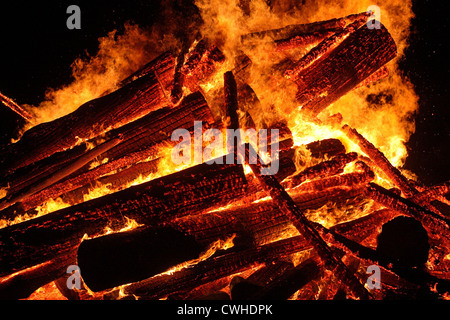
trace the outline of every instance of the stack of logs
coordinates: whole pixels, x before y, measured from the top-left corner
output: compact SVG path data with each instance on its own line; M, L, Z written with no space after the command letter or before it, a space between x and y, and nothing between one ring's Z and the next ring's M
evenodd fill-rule
M194 132L194 121L202 121L203 128L235 129L256 127L250 113L238 117L241 105L258 99L242 74L251 67L251 60L244 54L236 59L236 67L224 74L223 102L219 117L212 112L202 87L227 59L220 49L206 39L201 39L189 50L188 44L176 56L167 51L121 82L118 89L86 103L70 114L50 122L40 124L25 132L19 141L2 148L0 173L2 184L9 192L0 202L1 218L11 223L0 230L0 298L27 298L37 289L53 282L63 295L70 299L217 299L310 299L355 298L362 299L426 295L445 296L450 278L448 217L445 212L450 182L426 188L404 177L372 143L337 116L329 120L360 148L363 153L348 152L339 139L329 139L295 147L289 129L283 122L269 126L280 131L280 169L276 175L260 175L263 164L258 156L249 164L251 174L240 164L200 164L128 188L137 177L157 173L162 149L175 144L169 137L178 127ZM368 12L342 18L242 35L243 48L270 41L279 52L316 44L307 54L297 59L287 58L276 66L274 77L283 76L298 85L297 99L307 117L318 123L317 115L329 105L353 89L387 76L386 64L396 56L396 45L386 29L369 29L366 24ZM415 272L398 267L395 258L375 249L377 235L384 224L400 215L415 218L426 231L430 242L429 269ZM374 263L381 268L382 290L367 290L365 269ZM34 218L37 208L47 201L60 197L71 206ZM75 264L81 269L82 289L69 290L67 267ZM117 192L84 202L83 195L97 185L108 185ZM345 213L331 227L313 221L320 212L325 220L334 216L334 209ZM118 230L131 219L138 224L134 229L105 234L105 227ZM389 191L373 182L377 175L397 186ZM252 154L253 145L245 145L248 161ZM299 163L299 154L307 155L308 163ZM19 217L25 221L12 222Z

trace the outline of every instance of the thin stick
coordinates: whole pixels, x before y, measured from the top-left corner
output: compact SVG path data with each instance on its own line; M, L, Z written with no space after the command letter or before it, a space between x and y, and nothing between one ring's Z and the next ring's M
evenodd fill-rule
M33 116L24 109L14 101L0 92L0 100L2 103L24 119L28 121L28 122L32 122L34 118L33 117Z

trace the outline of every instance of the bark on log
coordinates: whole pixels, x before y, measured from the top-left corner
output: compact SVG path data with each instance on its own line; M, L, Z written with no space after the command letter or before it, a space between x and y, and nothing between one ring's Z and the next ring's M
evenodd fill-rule
M440 196L443 196L449 193L450 193L450 181L448 181L428 188L416 194L412 197L409 199L419 205L424 205L428 204L432 201Z
M389 69L385 66L383 66L368 77L356 86L355 89L365 86L369 85L376 82L389 76Z
M309 66L301 70L294 80L299 87L297 95L297 100L302 106L302 108L307 114L316 115L329 105L351 90L362 81L396 56L396 44L384 26L379 29L369 29L364 25L349 36L328 54L323 56L316 60Z
M43 123L28 130L17 143L8 146L1 151L2 165L2 172L9 172L49 156L55 153L72 147L78 144L80 139L84 141L95 137L109 130L122 126L147 114L152 111L169 104L165 97L163 89L157 77L155 71L134 81L114 92L100 98L95 99L84 104L72 113L50 122Z
M52 259L79 244L84 234L92 236L100 234L107 224L124 224L124 216L135 220L139 223L153 223L170 220L176 217L210 208L215 205L219 206L225 204L236 197L245 194L246 182L242 167L238 165L229 165L201 164L179 172L115 193L54 212L50 214L1 229L0 230L0 275L8 274Z
M388 209L380 209L365 216L354 220L332 226L330 230L348 238L359 243L368 237L374 234L382 225L398 215L400 214L395 211Z

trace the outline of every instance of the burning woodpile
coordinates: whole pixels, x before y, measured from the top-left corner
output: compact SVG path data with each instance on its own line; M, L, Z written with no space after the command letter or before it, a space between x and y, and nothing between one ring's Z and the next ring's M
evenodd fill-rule
M227 47L203 35L182 45L178 52L166 51L121 81L117 88L81 105L74 111L55 120L38 124L25 131L20 140L2 148L0 176L4 195L0 202L0 297L12 299L39 298L47 291L72 299L382 299L409 297L447 298L450 287L450 237L446 195L450 192L450 182L427 187L405 175L358 127L354 127L338 112L329 114L328 108L349 93L391 76L389 64L397 55L397 45L386 27L370 25L373 12L362 12L339 18L240 34L240 48L231 55ZM295 113L285 113L272 119L264 95L273 94L279 104L296 104ZM0 95L1 101L32 123L32 114L4 95ZM277 59L264 61L252 54L256 48ZM261 82L272 89L260 95ZM262 80L257 77L262 64L266 72ZM292 123L306 124L305 130ZM327 135L316 135L322 129Z

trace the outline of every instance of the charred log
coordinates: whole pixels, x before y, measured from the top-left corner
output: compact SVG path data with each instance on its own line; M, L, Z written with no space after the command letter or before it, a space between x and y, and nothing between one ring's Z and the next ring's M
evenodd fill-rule
M185 170L115 193L54 212L50 214L8 227L0 229L0 274L5 275L55 258L79 244L84 234L91 236L101 234L106 225L113 223L124 224L124 216L135 220L139 223L152 223L166 221L190 213L194 210L199 213L201 209L210 208L214 205L223 205L235 197L245 193L246 182L241 165L229 165L201 164Z

